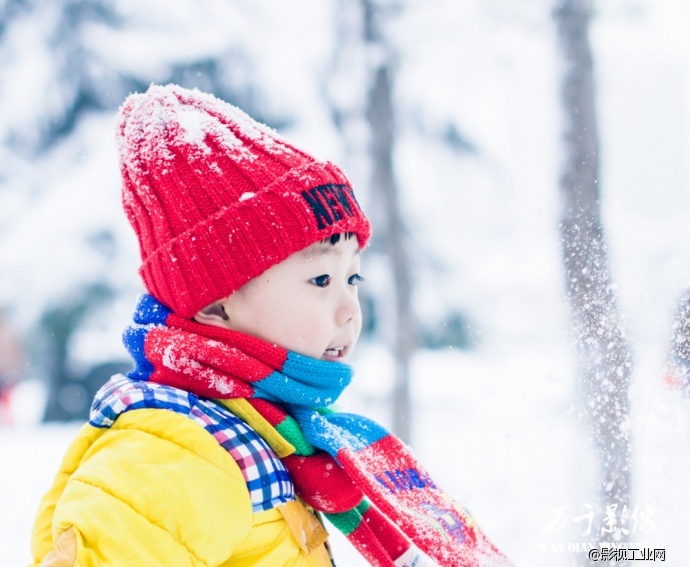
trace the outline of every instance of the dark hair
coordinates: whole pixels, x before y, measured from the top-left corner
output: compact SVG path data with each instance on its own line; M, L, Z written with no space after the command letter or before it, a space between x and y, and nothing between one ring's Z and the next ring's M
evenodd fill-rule
M338 233L334 234L320 242L325 243L329 243L332 245L334 245L340 241L341 235L347 240L353 237L355 234L351 232L345 233Z

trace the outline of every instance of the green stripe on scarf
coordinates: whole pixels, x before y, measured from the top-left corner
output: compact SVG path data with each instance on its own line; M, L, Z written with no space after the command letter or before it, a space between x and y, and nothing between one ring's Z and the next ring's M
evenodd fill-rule
M275 427L279 434L295 447L295 454L302 456L308 456L315 453L315 449L313 445L308 442L297 422L291 416L287 416L284 420Z

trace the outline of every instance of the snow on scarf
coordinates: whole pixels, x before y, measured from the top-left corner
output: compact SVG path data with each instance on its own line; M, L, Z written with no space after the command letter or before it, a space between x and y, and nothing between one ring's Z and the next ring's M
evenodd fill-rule
M129 378L173 386L203 397L229 401L246 400L260 417L273 427L264 439L274 447L277 433L283 442L283 451L276 451L291 475L298 495L308 504L325 515L333 525L343 533L373 566L424 565L415 560L415 545L441 566L463 567L480 566L507 566L511 563L489 542L468 513L441 490L419 464L408 447L376 423L362 416L334 411L329 407L351 381L353 370L345 364L308 358L240 332L203 325L176 315L149 295L142 295L135 312L134 323L124 332L124 342L137 366Z

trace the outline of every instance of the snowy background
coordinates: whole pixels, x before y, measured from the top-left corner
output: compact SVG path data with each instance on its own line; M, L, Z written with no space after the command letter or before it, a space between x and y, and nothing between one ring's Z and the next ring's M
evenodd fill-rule
M547 1L467 0L408 0L390 27L399 53L396 98L400 134L395 161L413 246L419 318L433 325L450 312L462 314L471 337L471 347L421 351L414 356L414 448L440 484L467 506L490 537L521 567L572 566L586 522L575 522L595 499L590 449L574 413L574 361L557 238L560 120L557 47ZM342 24L337 1L303 0L286 3L263 1L0 1L0 300L0 304L26 343L32 362L30 375L14 392L12 425L0 426L0 566L29 563L28 545L34 512L79 424L40 425L46 393L38 330L43 312L104 281L111 293L91 311L69 341L69 360L73 369L124 357L119 338L139 291L137 246L121 211L112 115L127 93L170 78L211 90L243 106L310 151L343 164L357 186L365 186L366 173L358 164L358 129L339 135L329 104L352 109L361 93L356 50L338 55ZM675 300L690 283L690 41L687 33L690 9L682 0L613 0L598 2L592 29L602 150L602 204L614 276L634 361L632 395L635 523L628 519L634 542L666 549L666 565L683 567L690 564L687 534L690 506L690 403L662 382ZM363 341L353 361L358 374L342 405L390 424L391 359L378 340ZM364 564L337 536L336 549L341 565ZM365 285L386 292L374 263L364 267Z

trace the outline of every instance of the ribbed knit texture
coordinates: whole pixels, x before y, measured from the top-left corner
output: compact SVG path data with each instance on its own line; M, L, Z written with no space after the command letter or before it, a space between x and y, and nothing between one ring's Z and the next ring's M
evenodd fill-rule
M149 295L144 295L136 309L133 325L126 330L123 341L137 364L130 377L176 387L203 397L222 399L244 398L296 451L282 458L300 497L327 517L355 546L372 565L390 567L414 544L441 565L450 567L497 566L506 567L511 563L489 542L469 514L441 490L417 461L409 448L375 422L358 415L337 412L329 408L352 379L352 367L341 363L311 359L239 332L200 324L174 314Z
M365 246L370 235L370 225L359 207L347 178L335 164L318 160L290 144L271 129L255 121L239 109L208 94L169 85L150 87L146 93L130 95L119 111L117 127L124 210L139 240L142 262L140 274L149 293L183 317L189 317L213 302L226 297L265 270L313 243L337 233L355 232L361 248Z

